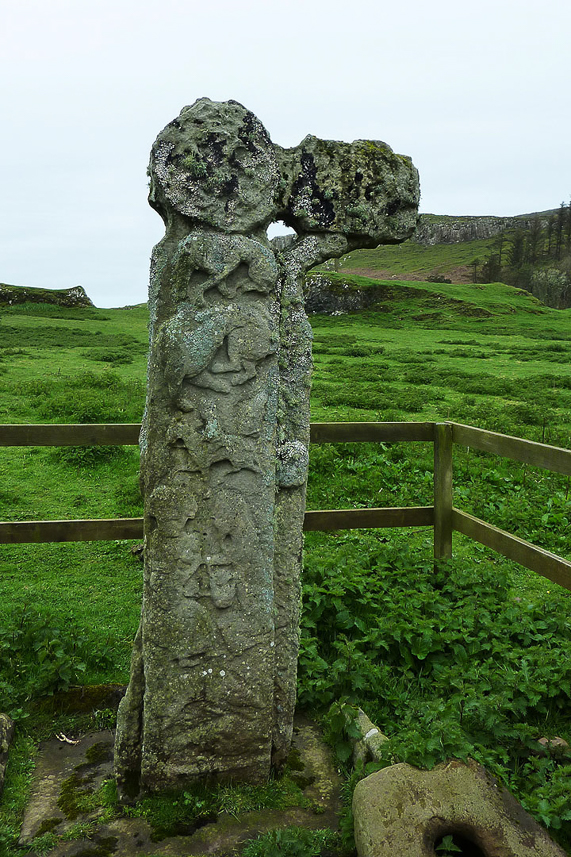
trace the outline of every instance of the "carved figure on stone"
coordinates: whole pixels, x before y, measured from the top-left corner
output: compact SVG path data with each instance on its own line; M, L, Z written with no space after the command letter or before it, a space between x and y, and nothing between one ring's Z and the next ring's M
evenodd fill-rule
M405 240L416 227L419 179L411 161L374 140L345 144L309 137L291 150L274 146L259 119L236 101L218 103L199 98L160 133L151 150L149 201L165 222L166 233L152 253L149 299L151 319L147 401L141 436L141 483L145 498L145 569L141 624L134 644L130 685L119 709L115 756L116 775L122 801L146 792L182 787L199 778L261 782L286 759L292 736L299 631L300 563L308 461L311 330L304 311L304 274L311 266L355 248ZM269 242L265 229L279 218L298 232L291 243Z

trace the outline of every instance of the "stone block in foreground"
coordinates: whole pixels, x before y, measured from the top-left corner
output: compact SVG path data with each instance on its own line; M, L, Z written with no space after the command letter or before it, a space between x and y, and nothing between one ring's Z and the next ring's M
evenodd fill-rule
M471 760L468 764L451 760L430 771L420 770L404 763L391 766L371 775L358 783L354 793L353 810L355 821L355 841L359 857L435 857L435 848L444 836L451 834L466 854L476 857L565 857L565 853L521 806L509 792L480 765Z

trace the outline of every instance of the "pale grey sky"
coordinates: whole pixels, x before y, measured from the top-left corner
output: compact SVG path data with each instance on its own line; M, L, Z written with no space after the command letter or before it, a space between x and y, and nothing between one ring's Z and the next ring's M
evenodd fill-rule
M571 77L571 3L565 0L479 0L476 4L452 0L411 0L402 4L380 0L287 0L199 0L0 0L0 282L61 289L82 284L97 306L119 306L146 301L149 254L163 233L162 223L146 202L146 168L151 144L162 127L197 98L236 99L255 112L277 144L294 146L308 133L332 139L382 138L397 152L411 156L421 175L421 211L445 214L515 214L555 207L571 197L569 81Z

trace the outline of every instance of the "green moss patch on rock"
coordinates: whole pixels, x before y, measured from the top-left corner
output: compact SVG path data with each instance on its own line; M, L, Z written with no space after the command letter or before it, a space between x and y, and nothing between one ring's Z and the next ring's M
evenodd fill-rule
M69 777L63 781L57 803L58 807L64 814L68 820L75 820L80 816L91 812L97 808L99 802L92 787L92 778L83 776L77 770Z
M73 857L109 857L116 853L118 840L117 837L112 836L103 838L84 848L78 851L75 851Z
M62 822L62 817L46 818L40 825L37 832L37 836L39 837L47 833L53 832Z
M86 760L90 765L112 760L113 756L113 744L110 742L98 742L89 747L86 753Z

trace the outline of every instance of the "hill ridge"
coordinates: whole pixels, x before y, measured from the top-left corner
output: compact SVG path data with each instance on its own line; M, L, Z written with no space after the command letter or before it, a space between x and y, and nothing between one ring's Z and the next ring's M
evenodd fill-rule
M77 286L66 289L49 289L15 285L0 283L0 306L27 303L43 303L66 307L95 307L90 299L82 286Z
M493 215L473 216L465 215L459 216L447 215L421 214L416 231L410 240L424 246L431 246L435 244L452 244L491 238L507 230L526 229L530 227L532 222L538 219L543 229L547 224L550 216L554 215L555 209L546 211L530 213L506 217Z

